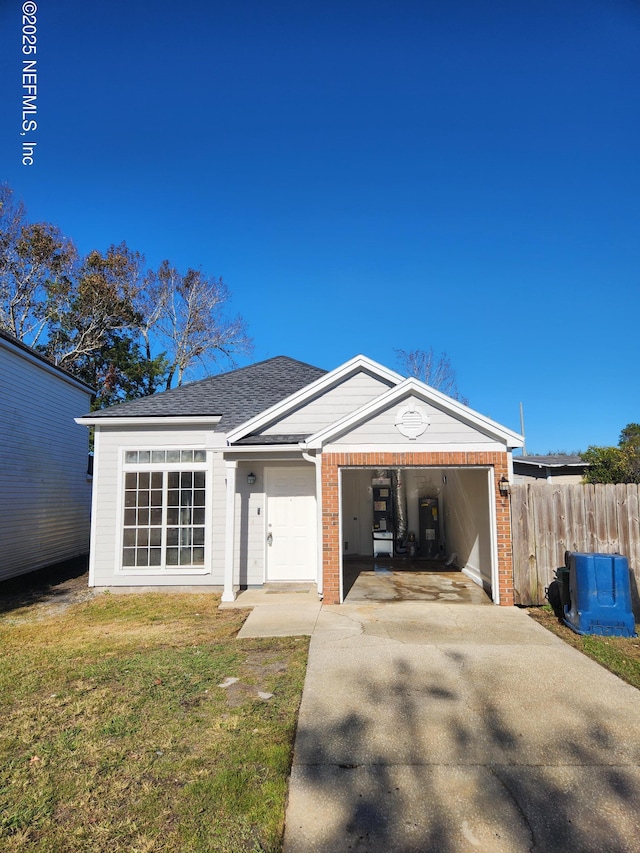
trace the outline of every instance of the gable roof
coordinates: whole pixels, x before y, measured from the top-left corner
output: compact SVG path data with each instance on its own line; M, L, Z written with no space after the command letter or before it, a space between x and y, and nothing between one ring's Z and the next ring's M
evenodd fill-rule
M524 440L522 436L507 428L415 378L410 377L351 414L311 436L306 440L310 448L320 448L326 443L342 435L391 406L411 396L421 399L437 407L494 439L504 442L510 448L521 447Z
M99 422L117 418L133 419L206 417L219 418L219 423L215 427L215 431L226 431L269 408L325 374L323 369L283 356L278 356L270 359L149 396L121 403L92 413L84 417L82 422Z
M403 377L399 374L361 354L334 369L323 374L307 386L299 388L289 397L279 401L268 409L258 412L255 417L246 418L228 435L229 443L279 443L266 436L261 437L257 434L268 425L278 421L294 410L323 394L330 388L339 384L349 377L363 371L387 383L394 385L402 381ZM281 436L279 440L288 442L301 440L307 436Z

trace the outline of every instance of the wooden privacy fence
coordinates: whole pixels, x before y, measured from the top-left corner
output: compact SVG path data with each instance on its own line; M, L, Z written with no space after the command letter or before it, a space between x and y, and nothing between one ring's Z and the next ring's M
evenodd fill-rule
M638 589L640 585L640 529L639 518L640 486L636 484L615 484L581 485L533 483L511 485L512 536L514 568L515 602L524 605L545 603L545 588L554 580L556 568L565 565L565 551L619 553L628 557L631 571L631 588L635 611L638 607Z

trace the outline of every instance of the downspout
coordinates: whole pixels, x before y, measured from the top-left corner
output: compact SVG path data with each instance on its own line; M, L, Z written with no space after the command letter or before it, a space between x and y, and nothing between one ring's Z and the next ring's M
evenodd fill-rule
M89 569L88 586L91 587L95 586L95 575L97 529L98 507L98 490L100 471L100 455L99 451L100 439L100 428L96 427L94 433L94 464L91 488L90 543L89 560ZM124 494L123 490L119 494Z
M322 484L321 457L315 454L311 455L303 449L302 456L304 460L315 465L316 477L316 501L317 505L316 518L316 525L317 529L316 536L317 584L318 594L321 600L323 597L323 576L322 553Z

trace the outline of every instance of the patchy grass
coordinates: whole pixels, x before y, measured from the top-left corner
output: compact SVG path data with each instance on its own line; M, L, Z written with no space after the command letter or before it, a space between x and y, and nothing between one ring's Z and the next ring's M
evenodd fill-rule
M288 776L308 649L307 639L235 640L245 616L241 611L217 611L217 596L142 593L133 595L101 595L52 615L37 607L25 607L0 615L0 849L6 853L17 851L130 851L136 853L155 851L273 851L280 850ZM239 679L226 689L218 686L227 678ZM274 694L272 699L259 699L258 692Z
M549 604L541 607L530 608L528 612L535 620L558 636L566 642L584 653L636 688L640 689L640 638L608 637L593 635L578 635L557 618Z

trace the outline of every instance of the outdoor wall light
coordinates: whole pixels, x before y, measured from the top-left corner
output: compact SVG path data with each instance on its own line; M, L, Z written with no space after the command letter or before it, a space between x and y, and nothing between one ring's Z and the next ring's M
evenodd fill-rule
M502 476L499 482L499 490L501 495L505 496L510 493L510 485L508 479L504 476Z
M253 473L249 473L247 477L247 482L250 486L251 485L255 484L257 478L256 477Z

